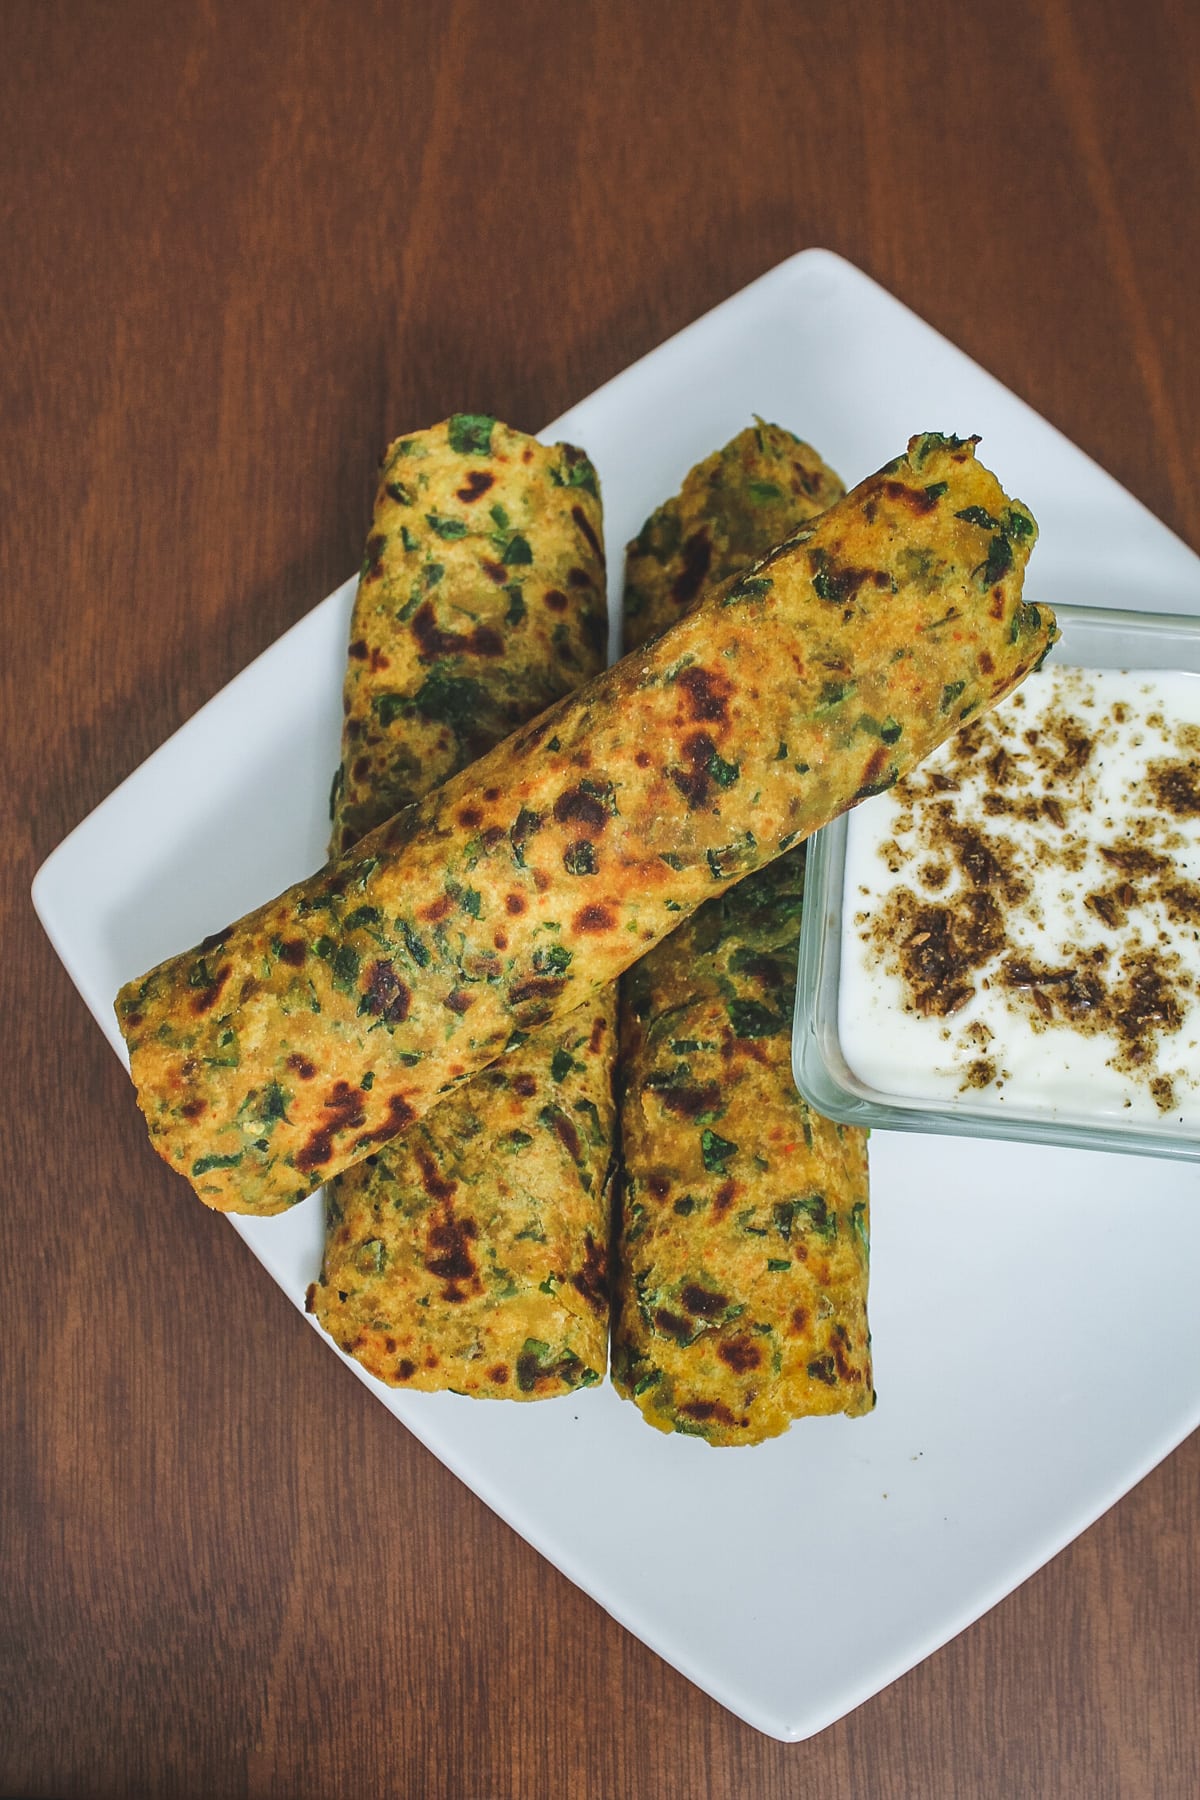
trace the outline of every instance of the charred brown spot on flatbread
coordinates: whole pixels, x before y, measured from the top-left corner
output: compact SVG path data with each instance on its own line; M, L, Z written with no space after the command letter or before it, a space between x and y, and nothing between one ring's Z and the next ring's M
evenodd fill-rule
M456 490L457 498L465 504L469 504L478 499L495 485L495 477L491 472L482 470L473 470L468 475L462 486Z
M689 536L682 548L679 571L672 584L671 597L681 608L689 605L699 597L705 579L712 565L713 546L707 531L699 530Z
M306 1172L313 1172L332 1158L335 1136L355 1129L366 1122L363 1092L343 1081L338 1081L322 1101L322 1110L325 1115L325 1124L313 1131L296 1155L297 1166Z
M376 1015L388 1023L400 1023L408 1018L411 1004L411 990L398 975L390 959L380 958L369 965L361 1002L362 1011Z
M456 1304L465 1300L464 1284L478 1283L478 1269L470 1248L478 1235L478 1225L470 1216L458 1217L447 1207L430 1224L427 1236L426 1268L444 1284L441 1298Z
M737 1374L744 1374L760 1366L762 1361L761 1351L749 1338L742 1336L717 1344L717 1355L723 1361Z
M693 720L725 725L729 723L728 702L735 691L734 684L721 673L699 666L688 666L676 678L676 685L683 688L688 697Z
M596 1311L607 1315L609 1303L608 1280L608 1259L606 1247L595 1239L589 1229L585 1235L585 1257L582 1267L572 1275L571 1280L573 1286Z
M432 603L425 601L417 610L411 622L411 630L418 643L421 656L431 661L455 653L470 654L485 657L498 657L503 653L504 643L498 631L489 625L479 624L466 633L448 631L440 626Z
M585 934L601 933L614 929L616 922L615 917L608 908L600 904L593 904L584 907L575 914L572 923L575 930Z

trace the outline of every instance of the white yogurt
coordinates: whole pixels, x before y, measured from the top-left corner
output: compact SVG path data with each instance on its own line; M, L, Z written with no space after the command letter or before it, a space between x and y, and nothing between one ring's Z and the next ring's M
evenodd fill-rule
M843 903L839 1027L844 1058L861 1081L882 1093L983 1111L1093 1123L1137 1120L1192 1136L1200 1129L1200 676L1191 673L1094 671L1050 664L993 712L971 722L896 789L862 804L849 818Z

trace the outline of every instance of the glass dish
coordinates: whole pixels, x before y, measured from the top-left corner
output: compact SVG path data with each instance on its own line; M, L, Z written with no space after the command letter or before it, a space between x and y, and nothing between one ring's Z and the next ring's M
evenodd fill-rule
M793 1072L801 1093L819 1112L845 1123L896 1130L1018 1140L1110 1151L1200 1160L1200 1137L1187 1125L1114 1117L1110 1107L1104 1115L1014 1103L1002 1110L970 1088L951 1097L920 1097L874 1087L853 1068L844 1050L841 999L845 876L850 815L844 815L814 837L809 846L793 1040ZM1047 661L1090 669L1200 672L1200 618L1059 605L1056 609L1062 635Z

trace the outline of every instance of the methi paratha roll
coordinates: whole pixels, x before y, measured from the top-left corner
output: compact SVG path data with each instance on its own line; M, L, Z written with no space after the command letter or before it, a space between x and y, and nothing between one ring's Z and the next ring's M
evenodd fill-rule
M609 1325L608 1245L614 1138L615 993L610 989L474 1077L403 1133L329 1183L326 1251L320 1281L309 1293L309 1307L336 1342L375 1375L395 1386L452 1390L482 1398L543 1399L598 1382L606 1369Z
M812 448L781 427L758 420L689 471L677 495L654 511L627 549L622 620L625 650L634 650L678 621L706 591L749 565L787 537L806 520L814 518L844 496L844 484Z
M345 679L342 759L334 785L332 854L336 856L409 803L422 797L605 665L607 616L599 491L595 470L583 452L568 444L549 447L484 415L455 415L441 425L395 440L384 454L354 610Z
M614 1384L660 1429L696 1434L717 1445L752 1444L781 1432L802 1414L867 1412L874 1401L867 1315L868 1191L865 1134L812 1113L790 1084L789 1047L804 863L793 853L764 868L699 911L625 977L621 1040L624 1194L617 1262L618 1304L612 1355Z
M309 1307L339 1345L385 1382L493 1397L542 1398L600 1381L607 1360L609 1198L614 1157L615 1004L611 989L461 1087L405 1132L327 1184L327 1245L321 1279L310 1291ZM571 514L580 493L599 496L591 464L570 446L547 447L492 420L471 417L396 442L386 455L366 561L379 575L360 584L351 627L341 770L334 789L333 848L338 850L443 779L602 666L607 638L603 570ZM480 506L503 545L464 529Z
M411 1124L453 1087L546 1024L583 1004L702 903L803 840L857 800L888 787L975 712L1001 698L1042 659L1055 633L1051 614L1021 600L1022 575L1037 529L975 457L974 441L925 433L901 456L650 643L588 683L307 880L122 989L116 1007L153 1145L215 1208L268 1214L286 1207Z
M802 845L702 907L621 978L622 1195L612 1363L614 1384L659 1429L699 1435L714 1445L752 1444L784 1431L795 1417L821 1413L863 1414L874 1404L867 1314L868 1190L865 1134L812 1113L795 1089L789 1057L804 872ZM839 495L841 486L810 449L782 430L759 422L691 471L676 498L657 510L628 551L626 639L634 646L670 620L703 544L714 580L724 580Z

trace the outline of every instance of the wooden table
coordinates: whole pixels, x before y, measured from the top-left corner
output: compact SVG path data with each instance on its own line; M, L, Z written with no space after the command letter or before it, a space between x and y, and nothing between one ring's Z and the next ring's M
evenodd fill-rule
M1200 385L1196 353L1199 15L1188 0L795 4L580 3L63 4L10 0L4 11L3 582L4 869L0 1009L6 1036L4 1453L0 1469L0 1783L5 1794L533 1797L1190 1796L1200 1790L1200 1438L1194 1438L1069 1550L958 1640L813 1742L787 1747L759 1736L696 1691L549 1567L408 1436L323 1347L220 1219L205 1213L150 1152L123 1074L40 932L26 897L33 870L64 834L178 725L358 563L377 454L390 434L461 408L488 408L531 430L772 264L805 245L829 245L869 272L1053 420L1193 545L1200 546ZM1150 1195L1132 1192L1147 1282L1160 1255ZM1155 1379L1148 1323L1129 1345Z

